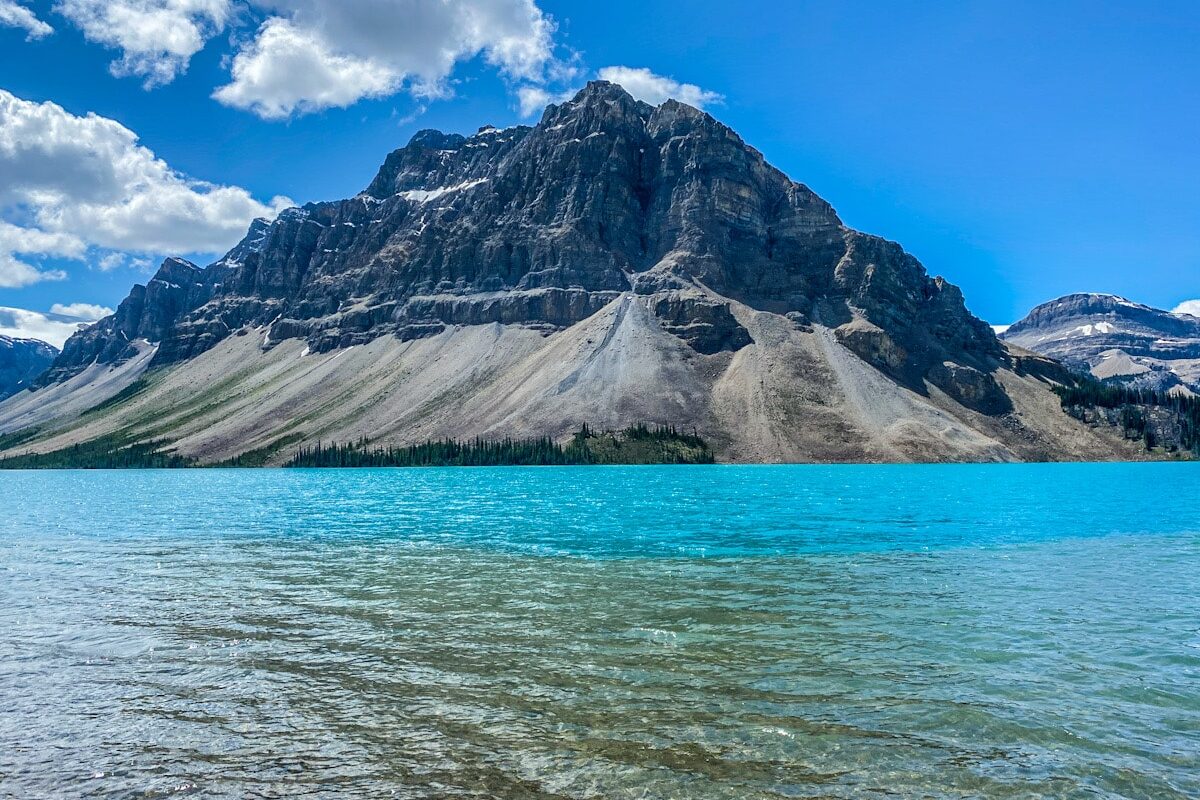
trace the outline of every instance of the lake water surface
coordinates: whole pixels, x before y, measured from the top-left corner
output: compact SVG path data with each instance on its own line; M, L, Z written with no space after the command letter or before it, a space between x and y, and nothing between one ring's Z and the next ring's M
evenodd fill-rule
M935 797L1200 797L1200 464L1162 465L635 467L324 471L238 470L0 473L0 797L414 797L582 798Z

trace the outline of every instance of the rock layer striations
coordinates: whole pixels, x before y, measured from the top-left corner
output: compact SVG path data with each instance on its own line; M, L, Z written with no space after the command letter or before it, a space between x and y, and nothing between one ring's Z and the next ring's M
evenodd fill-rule
M1115 452L1065 418L1045 383L1061 371L1048 360L1008 348L966 308L958 288L932 276L897 244L847 228L828 203L772 166L733 131L704 112L672 100L653 108L611 83L593 81L570 102L549 106L536 127L483 128L470 137L426 130L389 155L366 190L353 198L289 209L272 222L258 221L234 249L207 268L169 258L145 286L136 286L114 314L72 337L39 384L48 401L0 405L0 432L36 422L60 429L36 446L53 447L118 430L125 436L171 440L179 450L208 459L317 439L404 442L431 436L566 435L581 423L618 427L644 422L689 426L711 439L721 458L747 460L959 460L1112 456ZM76 424L46 419L45 408L79 409L78 393L128 383L140 375L141 383Z

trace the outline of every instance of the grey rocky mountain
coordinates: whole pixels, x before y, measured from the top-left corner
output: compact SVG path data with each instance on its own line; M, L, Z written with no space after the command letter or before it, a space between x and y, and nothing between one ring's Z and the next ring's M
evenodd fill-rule
M353 198L287 210L273 222L259 221L231 252L207 268L169 258L146 286L136 286L114 314L72 337L40 383L38 402L0 404L0 432L38 424L46 431L32 447L50 449L101 435L160 441L187 455L210 461L254 449L275 458L299 441L356 439L402 443L437 436L566 435L581 424L614 428L641 421L696 428L729 460L982 460L1119 456L1118 446L1064 416L1045 381L1065 374L1050 360L1007 347L966 308L958 288L926 272L900 245L847 228L829 204L770 165L729 128L695 108L671 100L656 107L637 101L616 84L593 81L570 102L549 106L536 127L482 128L471 137L426 130L387 157L368 189Z
M847 229L826 202L771 167L728 128L695 109L672 100L657 108L636 101L617 85L596 82L570 104L551 108L538 128L482 129L473 138L422 130L406 147L391 154L365 193L345 201L313 204L286 212L273 224L255 223L243 243L206 270L179 259L168 259L145 287L136 287L114 316L68 342L46 383L74 374L98 358L102 363L126 357L135 339L161 343L152 366L194 357L245 326L270 325L269 342L301 337L315 353L363 343L386 333L404 339L434 335L450 325L503 323L562 330L594 314L624 292L655 298L651 308L664 325L702 353L735 350L751 341L723 302L715 302L698 288L760 308L794 313L801 322L814 314L839 324L852 320L852 304L884 330L896 330L908 345L902 354L869 326L846 334L844 342L910 382L919 382L951 352L971 367L989 367L1003 351L985 326L965 311L957 288L932 278L897 245ZM942 369L933 374L948 391L962 394L950 376Z
M1160 310L1109 294L1072 294L1041 305L1001 335L1004 340L1055 359L1101 379L1120 382L1131 386L1160 390L1184 390L1200 393L1200 318Z
M29 387L51 364L60 352L50 344L36 339L16 338L0 335L0 399L6 398Z

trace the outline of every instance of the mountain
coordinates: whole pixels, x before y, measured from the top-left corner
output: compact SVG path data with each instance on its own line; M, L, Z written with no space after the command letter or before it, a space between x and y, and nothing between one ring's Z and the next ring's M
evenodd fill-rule
M0 334L0 399L6 398L30 386L34 380L48 368L59 353L57 349L45 342L35 339L13 338Z
M1072 294L1039 306L1000 336L1006 341L1053 358L1101 379L1110 379L1133 387L1166 390L1184 389L1200 394L1200 318L1160 310L1108 294Z
M720 459L747 461L909 461L1109 458L1131 454L1126 445L1065 415L1049 383L1073 380L1055 361L1007 346L966 309L958 288L932 276L897 244L847 228L828 203L772 166L733 131L702 111L672 100L656 107L637 101L616 84L593 81L570 102L549 106L537 126L485 127L470 137L425 130L389 156L365 191L347 200L309 204L255 224L233 250L208 267L168 258L148 284L136 286L113 314L71 338L35 391L0 405L0 433L22 431L20 451L48 452L82 442L147 443L208 463L251 452L268 463L282 463L300 444L367 441L382 446L439 438L568 437L582 425L617 430L640 423L670 425L702 435Z

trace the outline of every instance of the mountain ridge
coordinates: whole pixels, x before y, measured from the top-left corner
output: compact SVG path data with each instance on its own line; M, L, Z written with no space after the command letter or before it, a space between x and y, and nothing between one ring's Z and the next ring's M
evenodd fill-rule
M59 350L48 343L38 339L15 337L0 334L0 401L34 384L36 380L50 365L59 354Z
M636 423L675 424L702 431L728 460L1003 460L1124 455L1120 446L1081 428L1055 408L1046 382L1068 375L1051 362L1006 346L966 308L959 288L923 269L899 244L846 227L828 202L775 168L725 124L676 100L649 106L613 84L597 80L565 104L548 106L537 126L481 127L472 137L423 130L387 157L367 189L352 198L289 209L272 222L256 221L242 242L207 268L168 258L148 284L135 287L114 314L72 337L39 384L40 402L0 404L0 432L34 424L51 426L38 448L119 432L140 441L155 435L200 458L229 457L247 449L319 437L406 443L439 436L564 435L583 424L620 429ZM84 413L117 387L131 395L97 413ZM375 407L400 399L384 416Z
M1177 390L1200 394L1200 318L1155 308L1116 295L1097 293L1074 293L1041 304L1000 336L1003 340L1057 359L1070 366L1102 380L1116 381L1133 387L1165 391Z
M154 365L187 359L244 324L271 325L270 341L303 336L311 350L321 352L391 331L403 338L425 336L448 324L520 323L562 328L586 318L627 289L639 294L694 289L693 281L751 305L781 303L795 314L812 299L794 273L764 269L746 277L711 268L713 250L733 250L722 263L763 261L762 254L705 242L711 231L687 229L687 218L679 220L682 237L663 243L675 231L660 231L629 214L674 200L642 172L651 133L668 140L666 172L686 169L697 154L672 152L672 137L682 125L710 165L729 167L719 156L741 159L769 203L789 205L792 213L754 221L760 229L778 221L819 237L818 246L839 250L838 278L855 299L889 315L895 312L861 284L873 280L858 257L892 260L929 297L945 292L948 305L961 304L961 294L943 280L926 278L922 268L896 244L846 228L828 204L769 165L728 128L702 112L671 100L656 108L634 100L616 85L593 81L568 108L549 106L539 126L500 130L485 126L473 138L424 130L387 158L367 190L348 200L289 209L272 225L254 224L244 241L205 270L181 259L168 259L141 292L136 288L114 314L115 326L99 348L72 340L45 382L53 382L93 361L116 357L136 337L162 343ZM443 197L493 188L482 212L505 227L539 225L542 242L525 237L518 254L508 236L465 236L439 205L431 214L426 205ZM659 309L711 349L745 340L726 312L689 296ZM335 229L359 227L367 216L408 237L391 243L392 250L418 249L395 269L364 279L381 261L393 268L399 260L382 251L370 252ZM533 169L554 174L554 158L572 159L570 172L622 178L593 191L581 183L565 188L526 172ZM634 147L613 147L628 163L615 163L608 150L563 153L568 146L607 136L637 139L638 163L629 163ZM962 309L952 309L969 325L964 338L983 355L1001 355L991 335ZM433 248L464 239L470 252L492 267L488 274L471 276L473 264L452 254L440 258ZM729 216L773 210L748 209L717 191L712 195L730 201L712 210ZM506 171L506 159L523 144L536 152ZM631 194L614 211L604 208L609 194ZM596 226L592 232L558 224L582 218ZM444 227L440 235L419 239L430 224ZM540 132L551 139L540 147L528 137ZM777 234L764 235L769 258ZM264 249L280 252L275 260L258 257ZM327 281L339 284L335 292L319 291ZM736 148L715 157L704 149ZM508 295L503 303L487 296L496 291ZM745 232L730 224L731 235Z

